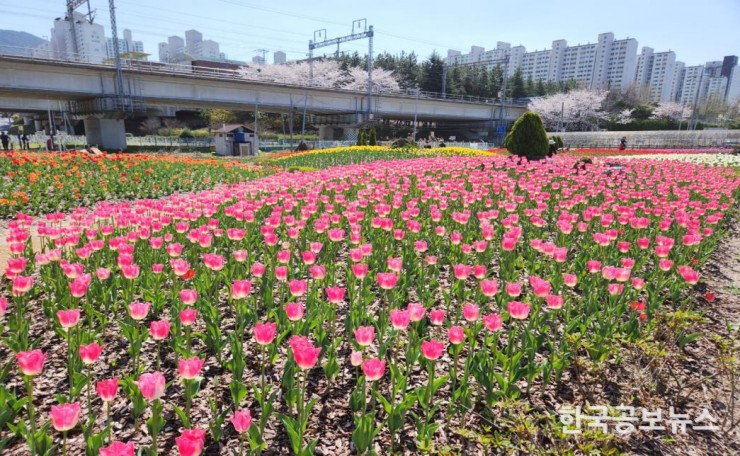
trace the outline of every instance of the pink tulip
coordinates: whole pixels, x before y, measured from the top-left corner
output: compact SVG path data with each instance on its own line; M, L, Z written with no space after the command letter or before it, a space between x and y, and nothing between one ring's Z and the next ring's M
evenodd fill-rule
M50 416L53 427L58 431L65 432L74 428L78 423L80 416L81 408L79 403L68 403L61 405L51 407Z
M203 255L203 262L205 266L209 269L213 271L219 271L223 269L225 265L225 258L221 255L209 253Z
M512 318L522 320L527 318L529 314L530 310L530 306L525 303L517 301L512 301L507 304L507 310Z
M96 269L96 277L101 281L107 280L110 276L110 270L107 268L101 267Z
M589 273L597 273L602 270L601 269L601 262L600 262L596 260L590 260L588 261L587 262L587 269Z
M181 378L189 380L196 379L199 375L206 360L202 360L197 357L186 359L180 358L178 361L178 372Z
M535 296L540 297L546 297L550 292L551 288L551 284L547 281L540 278L536 276L530 276L529 278L530 286L532 286Z
M299 297L306 293L307 289L307 281L294 279L290 281L288 285L290 293L294 297Z
M352 265L352 271L356 278L360 279L364 279L366 276L368 272L368 264L359 263L357 264Z
M251 267L251 271L252 275L258 278L259 278L263 277L264 273L265 273L266 269L264 265L258 262L254 262Z
M69 310L58 310L57 315L59 322L63 329L67 330L74 327L79 323L80 319L81 313L79 309L71 309Z
M318 361L318 357L321 351L321 348L317 348L305 337L295 335L291 337L289 343L292 350L294 359L296 363L301 369L306 370L313 368Z
M334 287L330 287L325 290L327 297L327 302L335 304L340 304L344 299L346 288L338 287Z
M445 311L440 309L434 309L430 311L430 321L432 325L439 326L443 324L445 317Z
M610 283L608 286L608 291L610 295L618 295L622 294L624 288L624 284Z
M255 338L258 344L263 345L268 345L272 343L276 335L277 326L275 322L268 322L264 323L259 322L255 326L253 330Z
M85 365L90 365L95 363L98 359L104 347L96 343L92 343L87 345L81 344L79 347L79 354L81 359Z
M71 295L76 298L80 298L84 296L87 292L91 283L92 279L90 274L83 274L72 281L69 285Z
M363 353L360 351L353 350L350 355L350 362L352 366L356 367L361 365L363 361Z
M668 271L672 268L673 262L670 260L664 258L659 260L659 268L663 271Z
M633 287L637 290L640 290L644 288L645 284L645 283L644 279L640 278L632 278L631 282Z
M99 456L135 456L135 446L133 442L124 443L120 441L115 441L107 447L100 448L99 452Z
M312 265L309 269L309 273L312 279L317 280L322 280L325 278L326 274L326 267L323 265Z
M682 265L677 268L680 275L681 275L685 282L691 285L698 283L699 279L699 273L688 266L684 266Z
M293 302L285 305L284 307L287 317L290 321L298 321L302 319L304 314L304 308L302 304Z
M178 277L182 277L190 271L190 265L187 261L180 259L174 259L170 261L170 265L174 274Z
M497 331L502 328L502 316L498 314L490 314L483 316L482 320L484 325L486 329L493 332Z
M29 376L35 376L41 373L45 359L45 356L41 350L36 349L29 351L16 353L16 358L20 369L23 374Z
M462 343L465 339L465 332L463 327L457 326L451 326L448 331L448 338L451 343L456 345Z
M150 324L150 334L154 340L160 341L165 339L168 337L171 327L171 323L166 320L161 320L159 321L152 321Z
M506 288L506 293L511 297L518 297L521 293L522 286L520 283L516 282L514 283L506 283L505 290Z
M192 308L188 308L182 310L179 315L181 324L184 326L191 326L194 324L197 317L197 310Z
M134 302L128 305L130 315L133 320L140 321L147 317L151 304L146 302Z
M473 266L473 274L476 279L481 280L485 278L487 274L487 270L486 266L482 265L477 265Z
M426 310L421 304L415 303L409 303L407 306L407 310L409 314L410 321L415 322L421 321L424 317Z
M252 282L248 280L235 280L232 284L231 291L231 295L232 299L244 299L248 297L251 291Z
M6 313L8 306L8 302L6 298L4 297L0 297L0 317L1 317Z
M146 400L151 401L159 399L165 394L166 382L164 375L160 372L155 372L153 373L147 373L141 374L138 381L134 382L139 389L142 395Z
M140 267L134 263L130 265L122 265L120 268L122 273L125 278L131 280L136 279L139 275L140 271Z
M182 303L188 306L195 304L198 298L198 294L196 290L192 289L183 289L179 292L179 296Z
M396 285L398 281L398 276L393 273L377 273L377 281L380 288L385 290L389 290L393 289Z
M109 402L115 399L118 391L119 383L117 378L110 379L106 379L96 383L96 389L97 393L101 399L105 402Z
M231 419L232 424L237 432L241 434L242 433L247 432L252 423L252 419L250 410L239 410L234 412L234 414Z
M562 296L558 295L549 295L546 297L546 301L548 308L553 309L558 309L562 308L564 301Z
M422 341L421 346L421 352L424 357L429 360L435 360L442 356L445 347L443 342L438 341L434 340L428 341Z
M572 288L573 286L574 288L577 283L577 276L573 274L563 273L563 277L564 283L567 286Z
M204 448L205 436L205 431L198 429L184 429L179 437L174 438L180 456L199 456L202 452Z
M12 280L12 295L16 297L22 296L26 294L33 287L34 279L32 276L23 276L17 275Z
M372 344L374 340L375 336L375 328L372 326L359 326L354 332L355 338L358 344L359 345L364 347Z
M477 320L479 316L479 308L476 304L468 303L462 309L462 313L463 317L466 321L473 322Z
M507 251L512 251L516 248L517 240L518 239L514 238L504 237L502 240L502 250Z
M246 262L246 261L248 257L248 252L245 250L236 250L232 252L233 259L237 262L242 263Z
M373 358L369 358L362 362L361 368L367 380L371 382L376 381L382 378L384 374L386 366L386 361Z
M275 270L275 277L278 281L285 282L287 281L288 273L288 268L285 266L276 266L274 272Z
M410 313L406 310L401 310L395 309L390 311L390 321L392 326L397 330L403 330L407 328L410 323Z
M498 281L494 279L487 279L480 282L480 286L482 294L487 297L493 297L497 293L498 289Z
M466 280L469 275L470 275L471 271L471 267L467 265L463 264L457 264L453 266L453 272L455 277L459 280Z

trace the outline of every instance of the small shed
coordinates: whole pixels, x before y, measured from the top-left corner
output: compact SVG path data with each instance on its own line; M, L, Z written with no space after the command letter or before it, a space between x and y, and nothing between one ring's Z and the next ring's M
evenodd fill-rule
M244 125L236 124L227 124L214 132L215 136L215 151L217 155L226 156L239 156L256 155L259 148L259 142L258 137L255 132Z

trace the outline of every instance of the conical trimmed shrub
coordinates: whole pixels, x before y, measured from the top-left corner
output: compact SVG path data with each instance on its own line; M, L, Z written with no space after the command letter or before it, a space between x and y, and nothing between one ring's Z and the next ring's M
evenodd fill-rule
M511 130L505 138L505 146L510 153L520 156L524 156L530 159L536 159L545 157L548 153L549 143L546 132L541 119L537 113L529 111L518 118L513 125Z

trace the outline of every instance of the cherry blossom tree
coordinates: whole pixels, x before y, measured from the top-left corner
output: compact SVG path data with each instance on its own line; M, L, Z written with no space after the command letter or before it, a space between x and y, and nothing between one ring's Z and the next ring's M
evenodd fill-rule
M668 119L673 121L677 121L691 117L693 111L691 107L674 102L667 101L665 102L660 102L656 108L653 111L651 118L664 119Z
M546 128L550 131L554 131L561 127L566 131L592 131L597 129L599 122L607 118L609 114L602 108L608 92L585 89L577 89L565 93L561 93L546 97L538 98L531 101L528 106L529 110L536 112L540 115Z
M313 79L310 78L310 65L306 62L296 62L280 65L252 65L241 67L238 71L238 75L245 79L294 85L311 85L316 87L363 91L367 90L367 70L357 67L351 67L346 70L342 69L337 61L330 60L316 60L313 64ZM373 82L373 90L377 92L395 92L400 90L398 83L394 77L393 72L378 68L373 70L372 76Z

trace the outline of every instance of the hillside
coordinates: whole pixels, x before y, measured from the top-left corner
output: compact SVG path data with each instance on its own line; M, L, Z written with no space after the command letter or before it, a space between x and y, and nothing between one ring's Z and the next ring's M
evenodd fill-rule
M0 30L0 54L25 55L32 55L31 50L32 49L39 46L45 42L45 40L41 38L26 32L9 30Z

